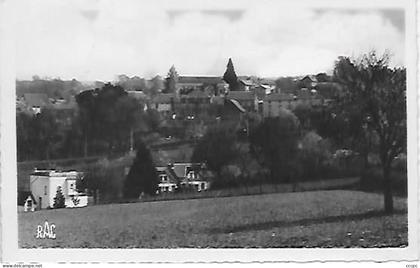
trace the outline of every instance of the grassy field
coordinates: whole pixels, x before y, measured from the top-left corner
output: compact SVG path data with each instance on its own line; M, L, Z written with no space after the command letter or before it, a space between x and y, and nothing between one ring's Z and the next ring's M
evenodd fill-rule
M41 247L52 247L127 248L165 248L188 247L210 248L219 247L376 247L399 247L407 245L407 223L406 200L402 198L395 198L396 213L392 215L383 215L381 211L383 204L381 195L354 191L335 190L292 193L282 193L248 196L123 204L102 205L75 209L44 210L31 213L19 212L19 245L24 248ZM42 225L46 220L56 225L56 239L35 239L37 225Z

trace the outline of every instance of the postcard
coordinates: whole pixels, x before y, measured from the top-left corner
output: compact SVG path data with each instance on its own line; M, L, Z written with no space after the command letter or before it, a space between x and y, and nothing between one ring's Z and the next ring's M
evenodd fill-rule
M416 4L415 0L393 1L373 1L179 0L82 0L1 0L1 80L1 216L2 262L74 262L167 263L210 262L406 261L419 260L418 106L417 89Z

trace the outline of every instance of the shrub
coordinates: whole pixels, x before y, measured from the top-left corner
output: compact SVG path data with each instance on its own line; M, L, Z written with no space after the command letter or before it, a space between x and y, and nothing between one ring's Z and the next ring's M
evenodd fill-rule
M65 198L62 192L62 190L60 186L57 187L56 196L55 195L54 200L53 207L56 208L65 208Z
M138 198L141 194L146 193L144 194L154 195L158 189L158 176L150 152L147 148L144 143L140 142L136 145L137 149L137 153L129 172L124 183L124 198Z

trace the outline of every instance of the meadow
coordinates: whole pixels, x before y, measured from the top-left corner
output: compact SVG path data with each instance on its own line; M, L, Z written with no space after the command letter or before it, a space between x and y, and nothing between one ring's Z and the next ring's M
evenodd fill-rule
M312 191L293 193L281 193L214 198L99 205L84 208L45 210L28 213L18 212L19 226L19 246L25 248L43 247L78 248L189 248L246 248L287 247L402 247L407 246L407 207L405 198L395 198L395 213L391 215L382 214L383 198L381 194L344 190L331 190L329 191ZM45 221L55 224L56 239L35 239L37 225L43 225Z

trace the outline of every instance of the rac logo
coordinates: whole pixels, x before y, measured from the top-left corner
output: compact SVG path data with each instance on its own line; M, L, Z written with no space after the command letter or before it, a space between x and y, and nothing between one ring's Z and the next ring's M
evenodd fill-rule
M46 221L45 222L43 225L38 225L37 227L36 234L36 238L39 239L54 239L56 238L56 234L55 231L56 227L54 223L50 224Z

